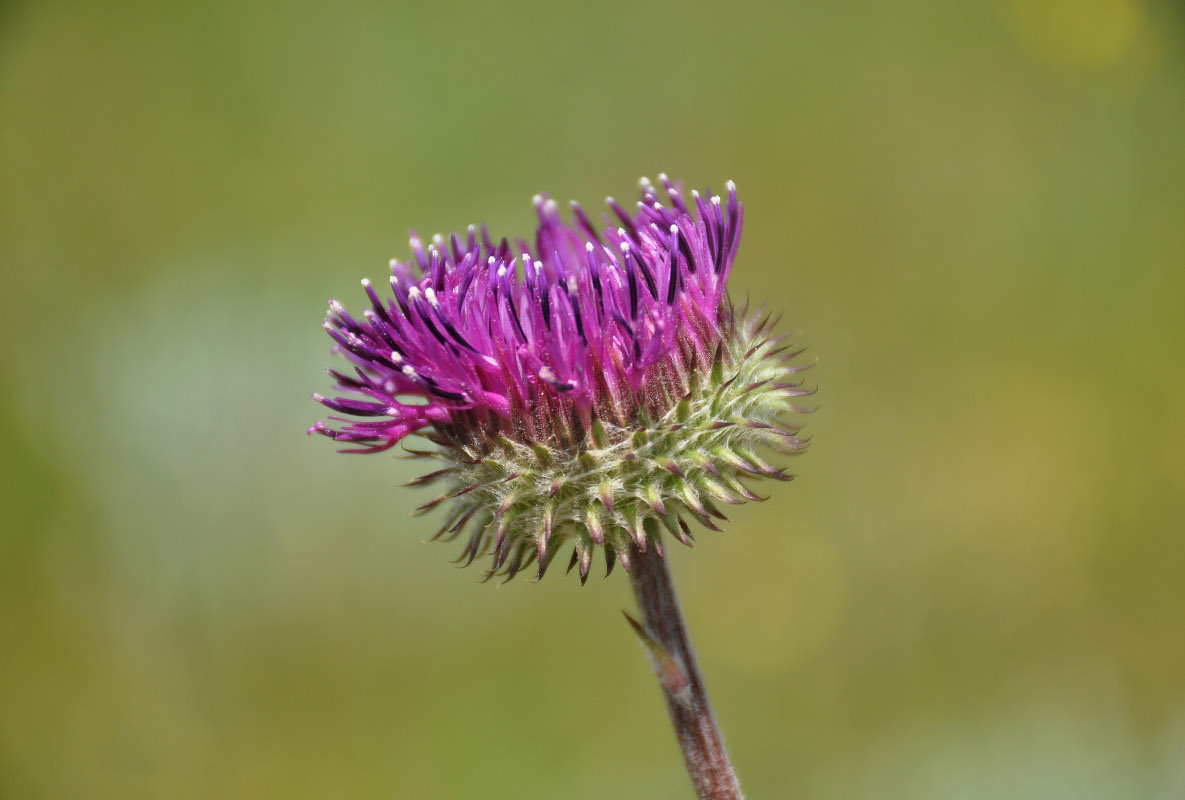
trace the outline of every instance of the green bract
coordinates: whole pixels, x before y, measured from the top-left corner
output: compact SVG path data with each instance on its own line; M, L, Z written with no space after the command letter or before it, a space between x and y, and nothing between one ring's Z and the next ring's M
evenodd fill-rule
M578 565L582 583L587 579L595 549L603 549L608 573L619 560L628 571L632 548L661 550L664 531L688 546L693 538L688 519L719 531L714 521L726 519L717 506L761 499L743 483L748 479L793 477L762 459L762 454L796 455L808 444L786 416L809 411L794 404L794 398L813 393L792 376L811 365L792 362L803 351L784 345L785 336L773 335L770 317L736 313L729 307L722 310L721 337L709 363L698 363L690 344L685 342L687 370L680 380L661 381L656 391L666 412L653 416L643 408L631 425L597 418L576 434L577 444L515 441L501 432L485 437L468 428L458 436L438 431L427 436L439 446L436 451L408 451L419 457L442 459L448 466L412 481L412 485L445 484L443 493L417 508L416 515L441 507L448 516L435 537L450 540L469 534L460 560L469 563L483 554L493 554L493 567L488 574L510 578L536 560L541 578L559 550L573 544L568 570Z

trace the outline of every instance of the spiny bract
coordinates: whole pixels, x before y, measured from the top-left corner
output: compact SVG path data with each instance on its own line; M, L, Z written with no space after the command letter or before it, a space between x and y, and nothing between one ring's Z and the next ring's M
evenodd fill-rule
M445 492L416 509L419 514L445 505L446 520L434 538L467 536L460 561L492 553L491 575L513 576L536 560L540 578L565 543L574 544L568 568L575 566L586 581L595 549L603 548L608 572L618 560L628 569L632 551L653 547L661 554L663 530L690 545L689 517L714 530L720 502L734 504L757 498L741 479L790 476L760 458L761 449L795 455L808 444L783 417L804 411L792 399L813 392L792 379L798 351L783 345L768 316L735 310L724 288L739 244L743 210L730 181L727 203L693 193L694 211L685 203L679 187L661 175L667 205L646 178L635 215L608 199L618 224L598 232L574 203L575 228L561 222L554 202L537 195L535 202L540 221L534 244L491 241L483 226L480 243L472 225L467 239L436 237L426 249L412 232L413 263L391 261L392 296L384 300L363 280L371 305L359 322L334 300L325 324L340 354L353 363L353 375L329 371L346 397L313 397L333 410L364 419L331 418L347 424L335 429L320 421L308 430L354 445L348 452L379 452L418 432L438 447L429 451L405 448L413 456L444 461L442 468L411 482L413 486L443 483Z

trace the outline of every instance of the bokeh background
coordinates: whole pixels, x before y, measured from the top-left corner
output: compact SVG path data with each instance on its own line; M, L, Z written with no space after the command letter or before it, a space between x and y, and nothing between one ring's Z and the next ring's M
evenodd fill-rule
M494 4L248 1L183 3L10 0L0 6L0 522L0 798L685 798L691 793L644 654L619 614L632 603L623 576L478 586L479 571L451 568L452 547L422 544L431 521L410 520L412 464L390 457L342 457L302 431L323 412L307 396L328 386L322 316L328 297L359 305L358 279L405 255L408 226L429 234L481 220L510 235L529 232L535 191L595 206L607 194L630 198L639 175L666 171L699 187L736 179L749 214L733 288L783 308L819 360L815 445L771 502L738 510L728 531L672 553L690 624L736 765L752 798L1182 798L1185 788L1185 16L1179 4L1152 0L1046 0L857 2Z

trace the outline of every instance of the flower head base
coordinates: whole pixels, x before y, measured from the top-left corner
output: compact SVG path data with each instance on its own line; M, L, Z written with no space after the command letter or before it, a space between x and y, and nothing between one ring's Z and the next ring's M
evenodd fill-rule
M739 246L743 208L730 181L727 199L694 195L690 206L677 186L661 175L662 193L646 179L634 215L609 198L614 223L600 232L574 203L575 227L560 221L555 202L538 195L534 200L540 222L533 244L491 241L485 229L469 228L467 239L436 237L427 247L412 233L413 262L391 262L391 296L383 299L367 279L362 282L371 304L359 321L333 300L325 328L354 368L352 374L329 370L345 397L313 397L343 415L335 429L320 421L309 430L348 444L346 452L380 452L416 432L438 445L436 451L407 450L417 457L442 459L444 466L411 484L442 483L446 491L416 510L420 513L447 504L446 520L436 536L451 539L467 533L462 561L492 552L493 570L511 577L537 559L541 577L562 545L573 541L572 565L587 579L594 549L603 547L609 571L619 559L628 570L631 549L662 548L662 530L690 545L688 516L711 528L723 517L715 504L758 499L742 482L743 477L789 477L756 455L763 446L791 455L807 446L783 415L807 410L793 405L793 398L812 393L789 377L805 367L789 363L799 352L780 346L769 319L735 311L724 288Z

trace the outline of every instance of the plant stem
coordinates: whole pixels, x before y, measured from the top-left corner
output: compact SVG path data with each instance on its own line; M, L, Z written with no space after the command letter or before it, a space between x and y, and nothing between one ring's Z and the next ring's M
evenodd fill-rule
M653 547L644 552L633 550L630 574L631 582L642 618L642 629L637 631L652 652L670 716L693 784L701 800L743 800L738 781L728 758L689 639L666 561L655 553Z

